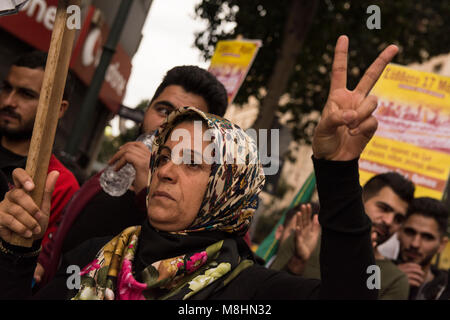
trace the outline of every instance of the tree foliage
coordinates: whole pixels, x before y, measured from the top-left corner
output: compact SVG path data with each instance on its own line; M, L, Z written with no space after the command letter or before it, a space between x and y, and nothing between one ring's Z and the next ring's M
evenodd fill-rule
M346 34L350 38L348 76L348 88L353 89L363 73L381 50L391 43L397 44L401 50L393 62L402 65L428 60L430 57L450 52L450 2L446 1L375 0L346 1L321 0L317 12L296 63L285 91L291 98L290 102L278 108L281 113L289 112L293 113L293 133L294 139L309 142L314 120L305 120L307 115L314 111L321 111L327 97L329 85L329 78L335 43L339 35ZM247 1L227 0L203 0L195 9L196 16L208 22L206 29L196 34L195 44L206 60L212 56L217 40L235 38L238 34L249 39L260 39L264 42L244 83L235 99L235 103L244 104L252 94L261 101L269 79L281 48L283 28L292 0L251 0ZM378 5L381 11L381 29L368 29L366 22L370 16L366 9L371 5Z

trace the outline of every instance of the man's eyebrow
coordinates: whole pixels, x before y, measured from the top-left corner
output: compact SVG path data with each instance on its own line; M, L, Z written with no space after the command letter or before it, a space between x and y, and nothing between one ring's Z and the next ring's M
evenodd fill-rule
M419 232L418 231L412 227L408 226L405 226L404 229L405 230L411 231L415 233Z
M166 100L163 100L155 102L155 106L160 105L162 105L173 109L173 110L177 109L176 106L175 106L170 102Z
M392 211L393 213L394 209L395 208L393 208L388 204L382 201L378 201L375 203L379 206L381 206L385 209L389 211Z
M35 96L39 96L40 94L40 93L35 91L35 90L29 88L23 87L17 87L17 90L23 92L34 95ZM7 80L6 79L2 81L2 88L7 87L13 88L12 84Z
M422 232L420 233L423 238L424 236L429 238L433 239L437 238L431 233L427 232Z
M27 88L23 87L18 87L18 91L20 91L25 93L30 94L37 97L38 95L39 97L40 93L35 91L32 89Z

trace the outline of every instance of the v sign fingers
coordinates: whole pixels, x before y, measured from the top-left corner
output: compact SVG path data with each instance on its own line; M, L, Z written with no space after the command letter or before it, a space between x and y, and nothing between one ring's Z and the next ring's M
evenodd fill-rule
M348 40L347 36L341 36L337 41L332 71L330 91L320 121L315 129L312 146L314 157L338 161L348 161L359 157L377 128L377 121L372 115L377 105L376 98L367 96L386 66L399 50L394 44L386 48L371 65L358 84L354 91L346 89L347 72Z

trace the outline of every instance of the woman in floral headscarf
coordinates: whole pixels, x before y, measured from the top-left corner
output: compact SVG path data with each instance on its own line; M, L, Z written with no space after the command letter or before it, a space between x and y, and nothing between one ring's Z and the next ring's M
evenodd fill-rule
M167 123L158 134L150 163L151 172L147 200L148 222L141 226L128 228L102 248L94 261L82 271L83 285L74 299L187 299L200 291L205 298L217 291L240 272L254 263L251 253L239 237L246 233L257 204L257 197L263 186L264 176L261 165L257 160L257 150L255 144L248 135L230 122L202 112L193 108L185 108L170 115ZM203 139L209 134L209 146Z

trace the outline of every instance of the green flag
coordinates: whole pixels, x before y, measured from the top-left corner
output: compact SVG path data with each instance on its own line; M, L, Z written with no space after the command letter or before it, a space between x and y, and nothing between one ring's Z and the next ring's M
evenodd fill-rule
M256 252L257 255L262 258L267 262L277 251L278 247L278 242L275 238L276 229L279 225L283 224L286 214L290 209L303 202L309 202L312 196L315 189L315 176L314 172L312 172L298 192L288 207L284 210L280 219L273 229L271 233L267 236L259 246Z

